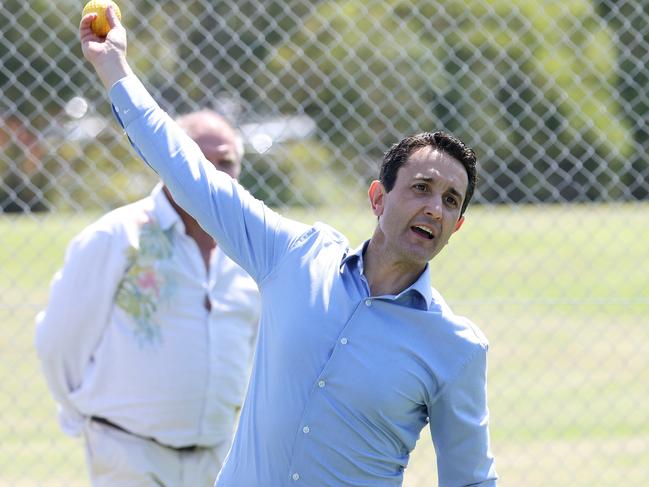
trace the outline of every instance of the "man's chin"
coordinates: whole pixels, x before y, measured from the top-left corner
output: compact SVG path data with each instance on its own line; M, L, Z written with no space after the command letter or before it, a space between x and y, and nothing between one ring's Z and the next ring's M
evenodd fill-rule
M423 267L431 260L436 256L438 252L436 248L434 249L426 249L416 246L404 250L403 255L405 259L415 267Z

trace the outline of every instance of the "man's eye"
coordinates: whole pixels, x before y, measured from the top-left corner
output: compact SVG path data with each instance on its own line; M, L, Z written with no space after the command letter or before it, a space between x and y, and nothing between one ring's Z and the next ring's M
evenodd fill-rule
M448 205L454 207L458 206L458 200L456 197L452 196L447 196L446 201Z
M413 185L413 188L419 191L424 191L428 188L427 187L425 184L421 183L417 183Z

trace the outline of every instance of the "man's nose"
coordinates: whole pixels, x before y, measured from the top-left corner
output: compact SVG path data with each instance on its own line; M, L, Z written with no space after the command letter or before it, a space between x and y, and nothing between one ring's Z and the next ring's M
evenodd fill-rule
M442 216L442 197L439 195L432 195L428 198L425 210L425 213L435 220L441 220Z

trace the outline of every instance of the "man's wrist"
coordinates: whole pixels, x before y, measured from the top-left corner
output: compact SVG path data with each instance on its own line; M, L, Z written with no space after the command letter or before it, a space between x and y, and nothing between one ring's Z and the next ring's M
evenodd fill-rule
M95 69L106 91L108 93L114 84L121 79L133 74L132 70L125 59L121 59L117 62L109 62L95 64Z

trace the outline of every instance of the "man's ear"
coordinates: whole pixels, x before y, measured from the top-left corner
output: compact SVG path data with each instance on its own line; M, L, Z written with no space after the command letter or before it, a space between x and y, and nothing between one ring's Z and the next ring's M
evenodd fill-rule
M454 232L457 232L462 226L465 220L465 216L461 216L458 220L455 225Z
M380 181L374 180L369 187L368 194L374 215L378 217L383 213L383 206L384 194L385 192L384 187Z

